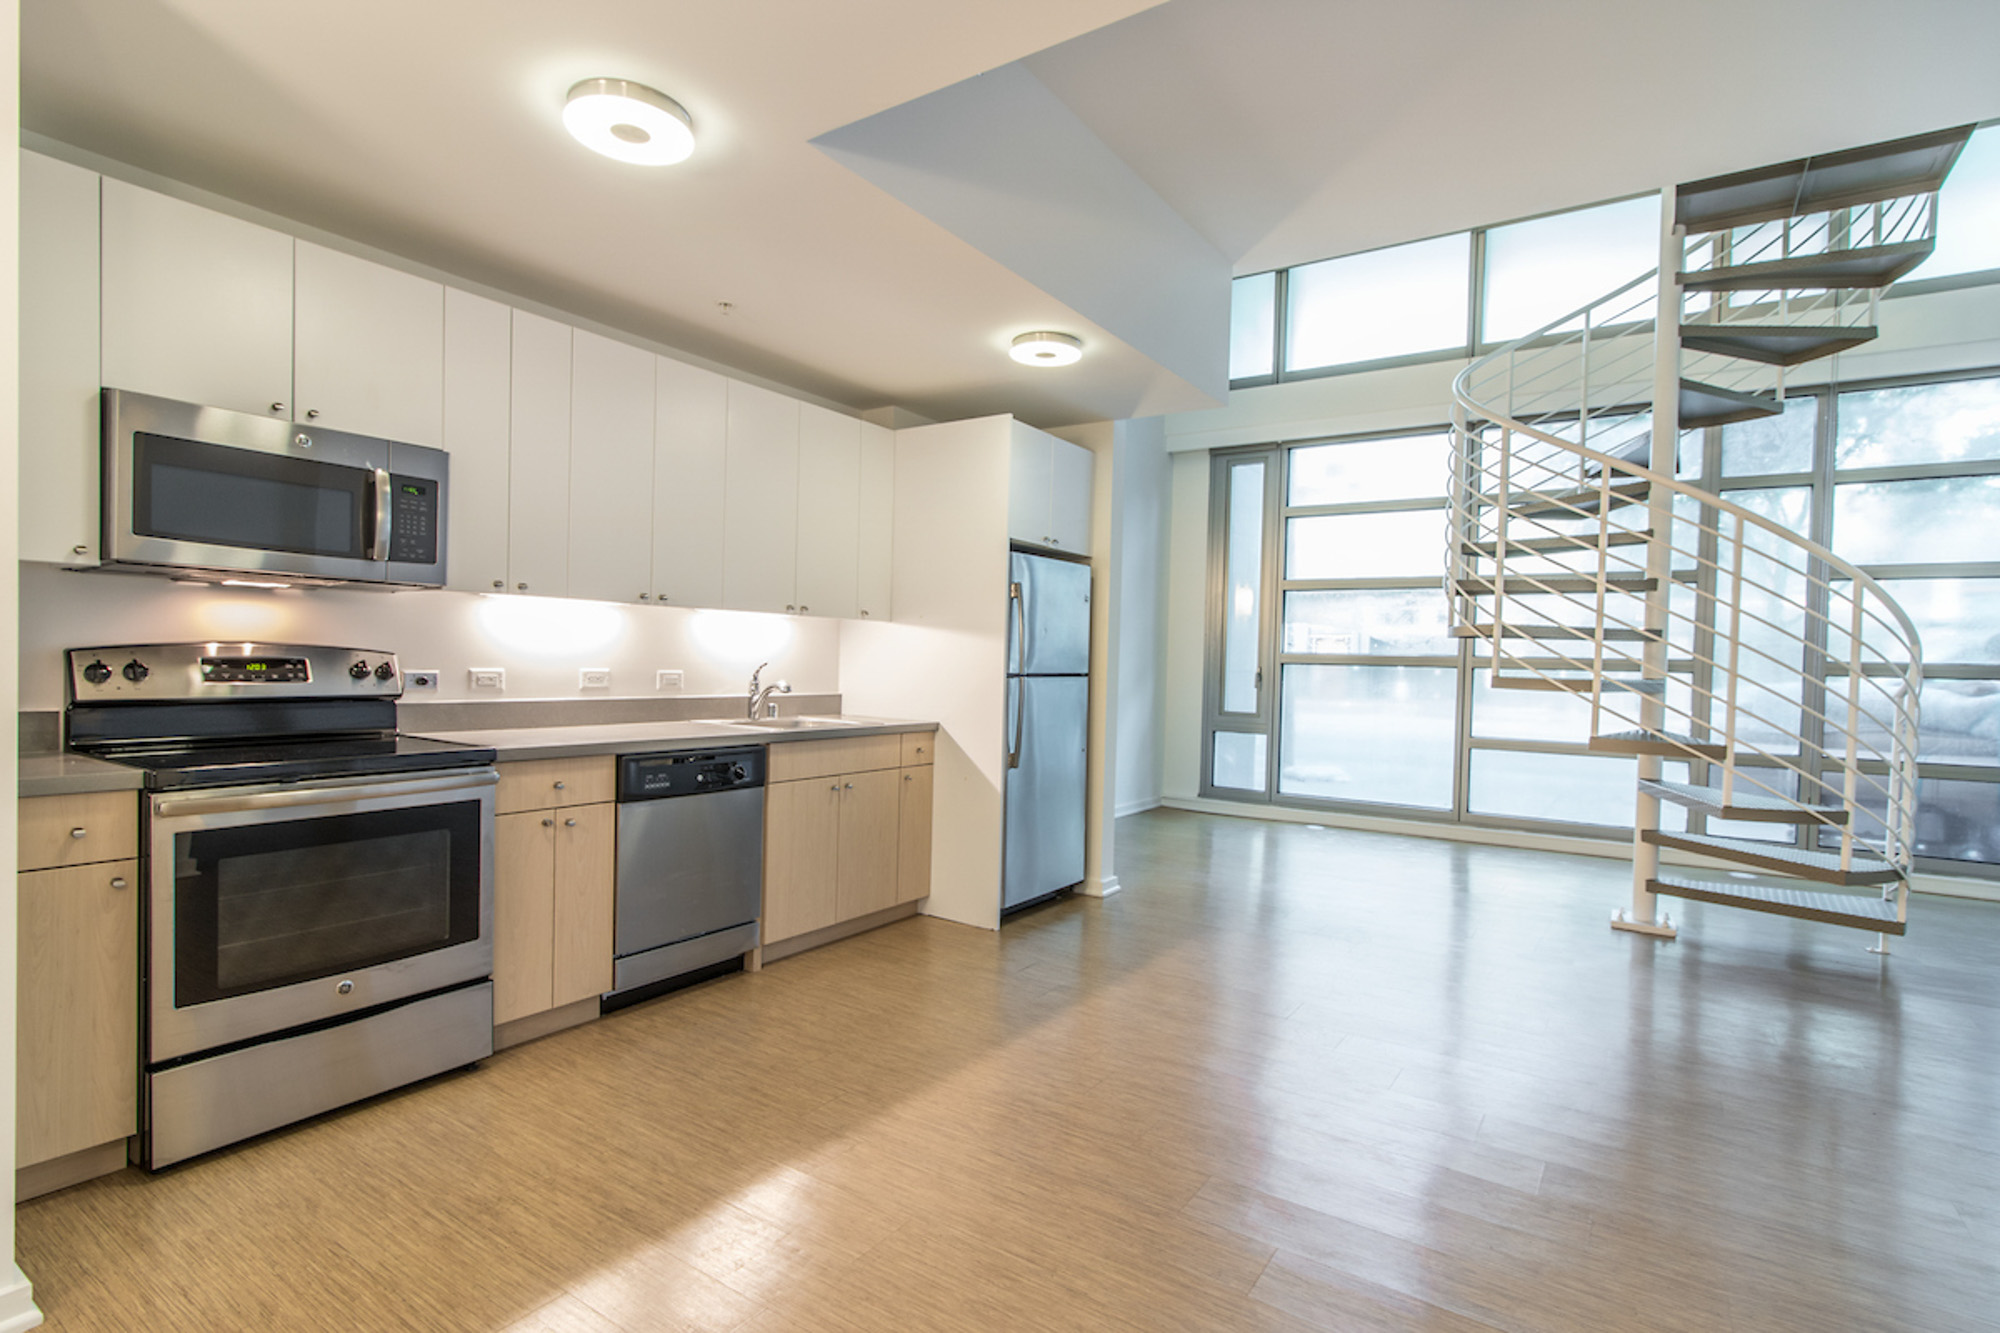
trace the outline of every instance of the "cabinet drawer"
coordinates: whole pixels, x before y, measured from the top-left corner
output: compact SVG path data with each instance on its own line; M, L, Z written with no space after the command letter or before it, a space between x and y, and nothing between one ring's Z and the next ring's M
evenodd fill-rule
M936 732L908 732L901 735L900 765L905 766L933 764Z
M774 782L901 767L901 737L886 735L777 743L770 746L767 778Z
M33 870L133 858L138 853L138 801L136 793L126 791L28 798L19 802L18 870Z
M498 765L499 781L496 798L496 813L502 814L612 801L615 796L615 758L607 755L583 758L507 762Z

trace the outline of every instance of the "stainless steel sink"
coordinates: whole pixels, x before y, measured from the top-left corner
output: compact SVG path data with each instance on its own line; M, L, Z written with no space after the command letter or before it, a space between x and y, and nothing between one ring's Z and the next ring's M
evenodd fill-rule
M858 721L838 717L797 715L784 717L753 719L734 724L772 729L793 730L832 729L864 725Z

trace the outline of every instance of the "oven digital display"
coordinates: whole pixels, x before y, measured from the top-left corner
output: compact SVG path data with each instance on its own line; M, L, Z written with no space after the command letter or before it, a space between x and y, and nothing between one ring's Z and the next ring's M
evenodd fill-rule
M308 661L300 658L203 657L200 662L204 682L219 683L307 683L310 679Z

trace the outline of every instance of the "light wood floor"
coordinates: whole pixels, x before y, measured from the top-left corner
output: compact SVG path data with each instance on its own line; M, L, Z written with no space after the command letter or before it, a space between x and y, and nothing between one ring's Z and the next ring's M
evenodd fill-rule
M2000 1327L2000 908L1923 898L1886 968L1858 933L1690 904L1681 941L1666 946L1606 929L1626 882L1619 863L1158 811L1120 824L1120 897L1054 904L994 934L917 919L504 1053L482 1066L149 1179L130 1171L22 1207L19 1254L54 1330L508 1329L544 1333L741 1329L749 1333L882 1333L887 1330L1939 1330Z

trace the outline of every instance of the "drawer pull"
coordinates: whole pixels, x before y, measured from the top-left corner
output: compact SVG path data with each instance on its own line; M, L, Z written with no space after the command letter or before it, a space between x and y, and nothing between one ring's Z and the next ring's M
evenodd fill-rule
M575 827L577 823L576 818L567 818L565 822L566 827Z
M110 887L116 890L124 890L127 886L127 880L122 877L115 877L110 880Z
M908 774L904 774L902 779L906 782L910 782L913 781L913 775Z
M70 830L70 835L72 839L81 840L87 836L87 830L83 827L77 827Z
M566 783L561 780L554 781L554 790L562 790L566 789Z
M853 784L850 782L844 784L844 789L849 790L853 789Z
M541 821L542 826L546 828L552 828L554 825L554 820L551 818L546 818Z

